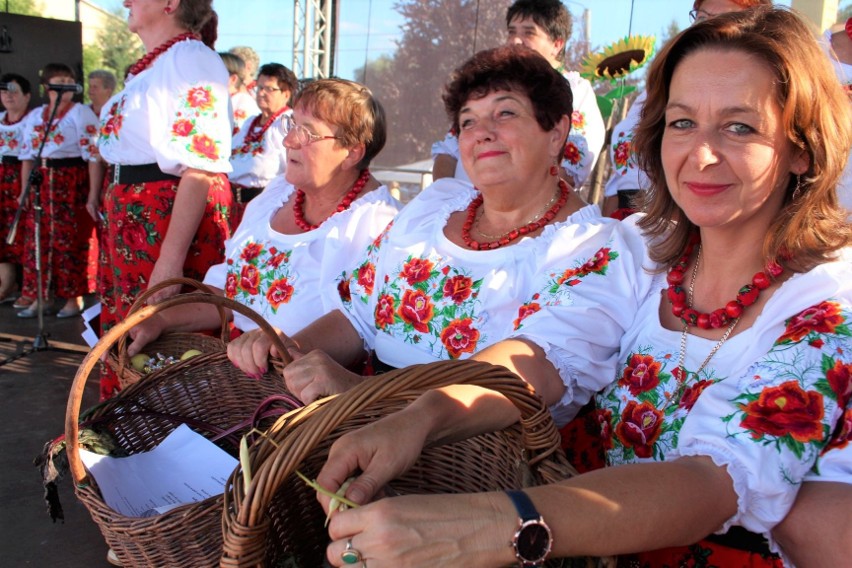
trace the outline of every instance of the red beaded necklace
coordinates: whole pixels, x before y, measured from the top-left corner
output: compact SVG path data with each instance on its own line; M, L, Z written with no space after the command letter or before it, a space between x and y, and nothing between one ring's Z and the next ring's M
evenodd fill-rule
M524 235L534 232L550 223L569 199L570 189L566 182L560 179L558 183L561 194L555 204L539 217L523 226L513 229L496 240L487 242L480 242L472 238L470 231L476 220L476 212L483 202L483 197L481 193L467 206L467 217L461 229L462 240L467 247L473 250L493 250L507 245Z
M132 65L125 74L125 80L132 75L137 75L149 67L157 57L172 47L176 43L189 39L198 39L197 34L190 32L185 32L168 40L157 47L153 50L143 56Z
M362 190L370 178L370 172L368 168L361 171L359 177L337 206L336 212L342 212L349 208L351 204ZM297 188L296 191L293 210L295 222L298 227L304 231L309 231L317 229L322 222L316 225L312 225L305 220L303 207L305 199L305 194L302 190Z
M254 117L247 131L242 148L247 149L250 145L259 141L276 119L289 109L289 107L285 105L284 107L272 115L262 126L259 131L257 128L263 114L259 114Z
M9 118L9 111L6 111L3 117L2 121L0 121L3 125L7 126L11 126L20 123L27 114L26 112L22 113L20 117L12 122Z
M669 271L667 277L668 286L667 294L672 306L672 313L681 319L686 326L696 326L703 329L717 329L727 326L734 320L740 317L745 308L755 303L762 291L771 285L771 280L777 278L783 271L783 267L776 263L767 264L765 271L758 272L753 277L751 283L743 286L739 291L735 300L728 302L724 308L719 308L708 314L699 312L691 307L683 284L687 267L695 246L700 243L700 237L696 234L687 245L684 254L680 259Z

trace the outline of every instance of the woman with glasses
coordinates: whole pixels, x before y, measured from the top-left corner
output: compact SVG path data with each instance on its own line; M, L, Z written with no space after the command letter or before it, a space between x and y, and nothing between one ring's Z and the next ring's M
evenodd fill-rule
M210 268L204 281L228 297L252 308L272 324L292 335L324 314L341 307L342 299L338 289L345 289L352 263L392 220L400 206L391 196L389 190L370 174L369 165L386 143L385 111L367 87L337 78L312 81L296 95L292 113L286 116L286 126L274 135L286 146L288 163L285 175L276 176L261 194L248 204L242 222L225 246L225 262ZM128 347L131 355L139 352L163 331L211 329L219 325L219 314L213 305L192 304L161 312L129 332L135 341ZM241 314L233 314L235 327L244 332L257 326ZM272 87L261 72L258 85L259 99L264 87Z
M289 104L298 87L298 80L290 69L278 63L270 63L262 66L258 71L256 101L260 112L247 119L233 139L231 159L232 172L229 176L235 199L232 218L232 227L238 226L247 203L263 191L273 178L283 173L286 169L286 149L282 141L288 130L286 118L292 114Z
M640 169L632 152L632 141L635 127L638 123L648 93L642 91L634 101L626 117L613 128L609 149L612 174L605 187L604 196L603 214L617 218L623 218L635 212L640 195L649 185L648 177ZM728 12L736 12L757 6L767 6L772 4L772 0L694 0L693 8L689 13L690 22L695 23Z

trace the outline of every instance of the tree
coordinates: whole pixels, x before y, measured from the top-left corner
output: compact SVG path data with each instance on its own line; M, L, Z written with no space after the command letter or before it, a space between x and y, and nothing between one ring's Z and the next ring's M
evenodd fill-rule
M8 0L8 2L3 4L4 11L14 14L33 16L42 16L43 10L40 0Z
M841 23L845 23L852 15L852 4L848 4L840 8L838 14L837 22Z
M100 68L110 69L118 79L118 89L123 88L123 80L126 69L136 61L144 52L139 38L128 29L122 10L118 9L111 13L115 18L111 25L105 26L101 29L98 35L97 46L100 50L101 54Z

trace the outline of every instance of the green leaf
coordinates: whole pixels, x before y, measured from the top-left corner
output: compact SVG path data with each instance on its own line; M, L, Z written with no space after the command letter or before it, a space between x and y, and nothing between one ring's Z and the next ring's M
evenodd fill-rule
M613 101L603 96L597 95L596 98L599 109L604 120L608 119L612 112L613 108Z
M624 97L637 90L636 86L623 84L620 85L611 90L603 96L605 98L610 101L615 101Z

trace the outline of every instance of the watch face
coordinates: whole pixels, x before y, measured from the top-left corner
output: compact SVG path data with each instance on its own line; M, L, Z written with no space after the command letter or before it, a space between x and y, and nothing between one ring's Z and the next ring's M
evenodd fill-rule
M517 536L517 551L524 561L530 563L536 563L544 560L550 551L552 542L551 532L545 524L537 521L527 521L520 529Z

